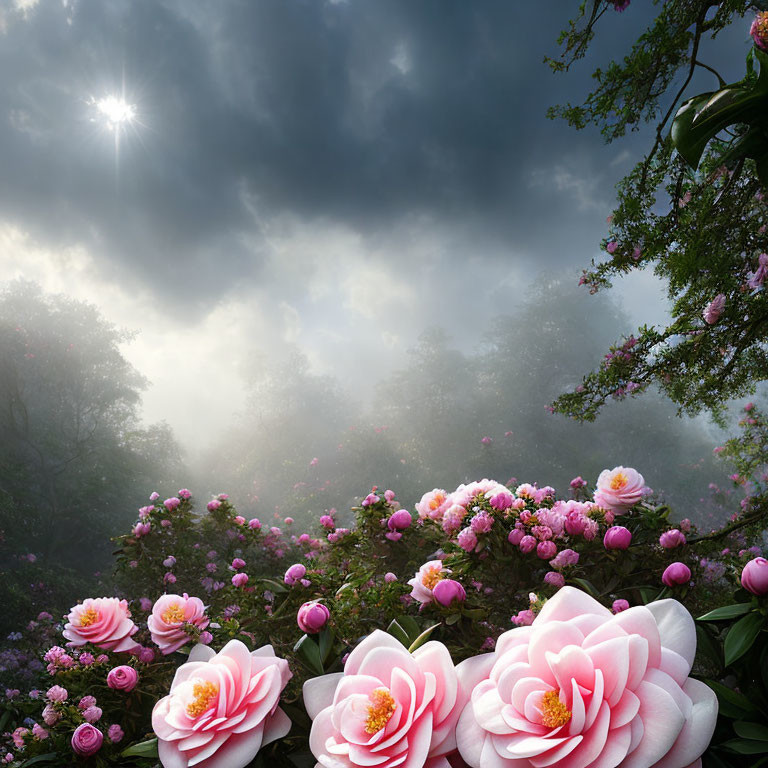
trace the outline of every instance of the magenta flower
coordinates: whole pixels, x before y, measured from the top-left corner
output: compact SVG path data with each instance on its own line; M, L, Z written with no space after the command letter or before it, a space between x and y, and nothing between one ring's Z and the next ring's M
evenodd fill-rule
M555 587L560 588L565 585L565 580L564 576L560 573L556 571L550 571L545 574L544 579L545 583Z
M631 532L625 526L612 526L606 531L603 542L606 549L611 550L626 550L630 545L632 538Z
M231 583L236 587L243 587L248 582L249 578L247 574L242 572L240 572L233 575L231 579Z
M616 614L628 610L630 606L628 601L624 599L615 599L612 605L612 610L614 614Z
M127 665L121 665L110 670L106 680L109 687L116 690L122 690L129 693L138 683L139 675L136 669Z
M717 323L725 307L726 301L726 296L721 293L716 296L706 307L703 312L703 318L706 323L710 325Z
M258 518L253 518L248 521L248 528L252 530L258 530L261 528L261 524Z
M546 540L545 541L539 542L537 546L537 556L543 560L550 560L554 558L557 553L557 547L554 541Z
M430 603L434 600L433 589L437 583L451 573L450 569L445 568L441 560L434 560L428 562L421 566L419 570L412 579L407 582L412 588L410 595L412 598L422 604Z
M466 591L461 583L452 579L442 579L434 586L433 591L434 600L443 607L449 607L454 603L461 603L465 601L466 597Z
M616 766L646 768L657 764L677 768L695 764L710 742L717 716L717 700L711 688L689 676L696 649L695 625L690 615L678 601L666 600L632 608L615 615L584 593L566 585L545 604L531 626L516 628L499 636L494 653L465 661L480 678L456 728L458 751L471 768L493 768Z
M177 508L181 504L181 500L175 496L170 498L166 499L163 503L167 510L171 511Z
M659 544L666 549L671 549L686 544L686 538L682 531L676 529L672 529L662 533L659 540Z
M46 691L46 696L50 702L62 702L66 701L68 697L68 693L66 689L58 685L54 685Z
M325 605L317 601L310 601L302 605L297 612L297 624L302 631L308 634L317 634L325 627L330 618L330 611Z
M690 582L692 574L688 566L681 562L674 562L667 567L663 573L662 578L663 583L670 588L687 584Z
M307 571L306 567L302 563L297 563L288 568L284 576L284 583L290 586L294 585L302 579L303 579Z
M473 552L477 546L478 542L477 536L470 526L460 531L457 537L457 543L461 548L467 552Z
M103 735L101 731L90 723L83 723L76 728L71 739L71 745L74 752L83 757L89 757L99 751L102 745L103 739Z
M387 525L390 531L401 531L407 529L412 523L412 518L409 512L403 509L396 511L388 518Z
M762 557L757 557L747 563L742 570L741 581L743 587L753 594L760 596L768 594L768 560Z
M124 737L124 732L119 724L113 724L109 726L107 733L108 737L112 743L119 743Z

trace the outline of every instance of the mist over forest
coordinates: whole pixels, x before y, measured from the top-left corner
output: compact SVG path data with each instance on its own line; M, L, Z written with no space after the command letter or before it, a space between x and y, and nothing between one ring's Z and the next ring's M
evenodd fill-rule
M0 300L0 429L4 559L8 564L33 556L43 564L89 573L109 568L110 538L126 531L152 490L167 498L188 487L200 511L213 495L226 491L242 514L279 525L292 516L296 533L312 527L322 513L334 507L344 521L373 485L392 489L409 510L432 487L451 489L474 478L489 477L503 483L532 482L565 491L575 474L593 482L600 471L619 463L640 468L657 497L673 506L674 515L708 525L726 513L711 504L708 484L728 471L713 455L717 431L706 420L679 418L673 404L655 393L609 405L594 423L578 423L550 413L546 407L559 394L578 385L582 371L597 364L611 342L629 330L627 317L613 301L596 299L563 280L542 276L497 314L469 348L461 350L439 325L425 329L399 365L361 371L366 391L354 397L343 379L314 371L305 354L289 346L252 366L245 406L232 412L230 420L197 444L182 444L168 423L144 424L141 397L152 381L121 354L131 335L111 325L92 304L41 291L33 282L7 284ZM209 398L217 398L215 374L209 384ZM180 388L188 373L178 371Z

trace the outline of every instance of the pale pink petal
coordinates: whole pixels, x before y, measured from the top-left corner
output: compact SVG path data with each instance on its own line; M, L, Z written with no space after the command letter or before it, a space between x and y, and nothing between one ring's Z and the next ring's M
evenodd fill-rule
M481 758L486 741L490 741L490 735L478 726L473 714L473 706L470 702L464 708L457 724L456 736L457 740L457 747L463 759L473 768L481 768Z
M158 756L162 764L163 768L187 768L188 764L187 759L179 752L174 743L160 740L158 742Z
M422 671L432 673L437 681L435 697L432 706L434 722L439 725L450 713L456 704L459 691L459 683L454 665L447 648L441 643L430 641L417 650L413 655L417 664Z
M669 751L676 740L684 723L684 717L671 695L656 685L642 681L635 691L641 703L637 719L642 723L646 736L626 758L622 768L647 768L657 762Z
M599 756L605 745L610 723L610 709L604 701L592 726L582 734L584 738L577 748L563 759L559 764L562 768L584 768L591 763Z
M631 635L638 635L647 641L649 650L648 661L649 666L658 667L661 659L661 642L659 630L654 614L645 606L635 606L617 614L612 618L611 622Z
M662 646L660 668L674 679L680 686L684 685L690 671L691 665L684 658L674 651L666 647Z
M613 728L621 727L631 722L638 713L640 705L640 701L634 693L626 689L621 699L612 709L611 716L611 724Z
M592 661L594 665L602 670L604 681L604 694L609 706L613 707L620 699L625 689L629 673L629 637L620 637L604 641L589 648L586 653Z
M686 721L681 732L670 751L654 765L654 768L676 768L689 762L694 761L706 750L712 737L717 719L718 707L717 699L713 691L705 684L690 677L683 688L683 692L690 698L692 705L692 711L690 716Z
M289 733L292 726L292 722L288 716L279 706L272 715L265 720L263 733L262 744L266 745L276 740L284 737Z
M684 658L688 664L689 672L693 662L696 649L696 633L694 621L687 609L675 599L665 599L648 604L646 608L650 611L656 620L662 645L668 648Z
M537 623L548 623L554 621L566 622L586 614L593 614L608 620L612 617L612 613L598 602L582 591L566 585L558 591L554 596L547 601L537 616Z
M303 697L304 703L307 713L311 719L315 719L319 712L332 704L334 699L334 694L340 681L344 677L344 673L333 673L309 679L303 684Z
M216 652L209 646L199 643L194 645L189 654L188 658L188 662L207 662L216 655Z

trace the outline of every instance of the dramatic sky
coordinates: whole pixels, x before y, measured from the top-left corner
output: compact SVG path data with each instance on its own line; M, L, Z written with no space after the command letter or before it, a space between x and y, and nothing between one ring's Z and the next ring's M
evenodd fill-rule
M545 118L546 107L586 94L592 68L620 55L647 22L647 2L635 2L625 14L610 13L598 41L598 52L567 75L552 75L542 60L578 3L564 0L377 0L0 0L0 280L25 277L98 306L108 320L139 333L124 353L154 384L144 397L147 419L167 419L185 441L205 441L205 431L227 421L242 399L243 383L259 365L298 344L318 371L334 373L360 392L373 373L404 362L404 352L427 326L442 325L464 349L478 342L489 318L511 306L543 269L573 280L598 252L617 182L637 158L643 134L607 147L595 131L578 132ZM659 320L665 312L658 283L643 274L614 292L635 321ZM125 100L135 115L115 130L103 108L109 98ZM738 78L747 46L746 29L729 32L738 52L724 72Z

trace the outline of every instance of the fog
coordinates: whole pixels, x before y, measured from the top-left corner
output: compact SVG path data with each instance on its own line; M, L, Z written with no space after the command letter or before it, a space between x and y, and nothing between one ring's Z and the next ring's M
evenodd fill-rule
M579 271L599 256L618 180L633 166L647 136L641 131L612 147L593 131L577 132L545 118L546 107L586 94L592 68L620 54L646 20L642 8L608 16L602 46L566 75L554 76L543 62L572 9L568 3L284 2L234 3L4 0L0 8L0 265L3 373L3 527L6 550L78 561L71 542L86 540L106 557L106 537L123 531L152 490L169 495L186 486L202 499L224 490L248 513L307 521L331 505L344 510L375 483L389 486L410 506L426 491L485 476L564 486L579 473L592 483L602 468L630 464L685 517L707 519L706 486L726 476L711 450L723 438L705 418L678 420L673 406L654 393L609 405L595 424L579 426L544 409L600 360L607 346L642 323L662 324L668 312L664 289L652 273L635 274L604 295L590 296L577 286ZM711 59L727 79L740 65L714 53Z

